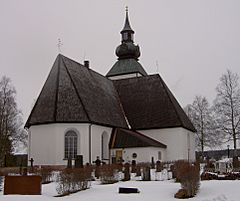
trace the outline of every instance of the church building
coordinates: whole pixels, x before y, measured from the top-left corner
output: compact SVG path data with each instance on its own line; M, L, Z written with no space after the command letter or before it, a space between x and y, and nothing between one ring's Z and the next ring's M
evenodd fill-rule
M91 69L89 62L85 61L83 65L69 58L59 54L56 59L45 83L25 125L29 133L28 157L34 159L34 165L66 165L69 158L75 159L80 154L83 158L83 164L92 163L98 158L105 163L128 162L149 162L153 159L163 161L171 161L183 159L190 160L195 160L195 129L185 113L159 74L149 75L139 62L140 50L139 46L134 44L134 32L131 28L127 10L124 27L121 32L122 38L121 44L116 49L117 60L105 77Z

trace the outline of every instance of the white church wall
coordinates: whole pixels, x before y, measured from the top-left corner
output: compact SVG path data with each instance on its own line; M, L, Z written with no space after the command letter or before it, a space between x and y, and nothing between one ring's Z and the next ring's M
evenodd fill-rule
M108 136L107 140L109 141L111 133L112 128L100 126L89 124L72 124L62 123L64 124L56 123L58 124L36 125L30 127L29 132L29 158L34 158L34 165L67 165L67 159L64 159L64 137L67 131L72 130L76 132L78 137L77 155L83 155L83 164L91 162L95 160L98 155L101 160L102 152L102 134L104 133ZM89 149L90 141L89 143L89 137L91 133L91 150ZM91 131L89 134L89 129ZM106 151L109 153L109 150Z
M91 153L92 162L96 160L97 156L99 156L99 159L107 163L109 163L109 152L108 143L110 139L112 130L112 128L108 127L101 126L97 125L92 125L92 155ZM104 133L107 137L107 150L104 151L108 153L104 155L107 155L107 158L104 158L106 160L103 160L103 154L102 151L104 150L102 146L102 136ZM106 146L106 143L105 144Z
M159 129L143 130L139 130L139 133L140 132L154 139L155 139L164 144L167 145L166 154L166 159L167 161L174 160L179 160L183 159L188 160L195 160L195 142L194 133L184 128L180 127L176 128L169 128Z
M55 164L55 151L56 147L55 138L55 126L45 125L41 125L43 126L31 126L28 133L29 135L29 145L28 143L29 149L28 147L29 154L28 152L29 159L32 158L34 159L34 165L46 165Z
M66 132L70 130L74 130L78 136L78 144L77 155L83 155L83 161L89 161L88 155L89 157L88 144L89 139L88 132L88 124L48 124L46 125L37 125L31 126L29 130L31 139L29 145L29 158L34 158L34 165L66 165L67 161L64 157L64 137Z
M111 155L114 156L116 156L116 151L118 150L122 150L122 157L125 164L126 162L131 163L133 159L134 160L138 163L143 162L151 162L153 156L155 162L159 160L159 152L161 152L161 157L160 161L165 161L166 154L166 150L164 148L156 147L135 147L133 148L116 149L112 149L111 151ZM133 155L135 152L137 156L135 159L133 156Z

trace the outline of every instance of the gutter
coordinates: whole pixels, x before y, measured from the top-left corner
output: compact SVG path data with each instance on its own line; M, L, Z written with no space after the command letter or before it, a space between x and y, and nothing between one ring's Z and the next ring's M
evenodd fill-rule
M92 125L90 122L89 127L89 165L91 165L92 157L92 142L91 144L92 138Z

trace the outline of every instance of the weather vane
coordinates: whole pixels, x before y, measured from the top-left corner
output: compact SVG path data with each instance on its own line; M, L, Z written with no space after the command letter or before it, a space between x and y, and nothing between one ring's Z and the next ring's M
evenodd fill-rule
M58 45L57 43L59 53L61 53L61 48L63 45L63 43L62 43L60 38L58 38Z

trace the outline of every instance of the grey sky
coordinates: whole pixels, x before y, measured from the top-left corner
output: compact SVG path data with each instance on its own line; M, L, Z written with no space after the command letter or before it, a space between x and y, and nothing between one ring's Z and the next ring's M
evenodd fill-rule
M115 49L120 43L120 32L123 27L125 15L125 6L128 5L131 26L135 32L135 43L140 45L141 51L140 62L149 74L159 73L172 91L182 106L192 102L195 95L205 95L211 102L215 96L215 89L220 77L228 68L240 74L240 0L157 0L153 1L129 0L64 0L43 0L39 1L31 0L0 0L0 76L5 75L11 78L17 90L17 100L20 108L23 112L25 121L29 114L35 98L37 98L58 53L57 43L59 37L63 41L62 54L82 63L84 59L90 60L90 67L104 75L112 66L116 60Z

